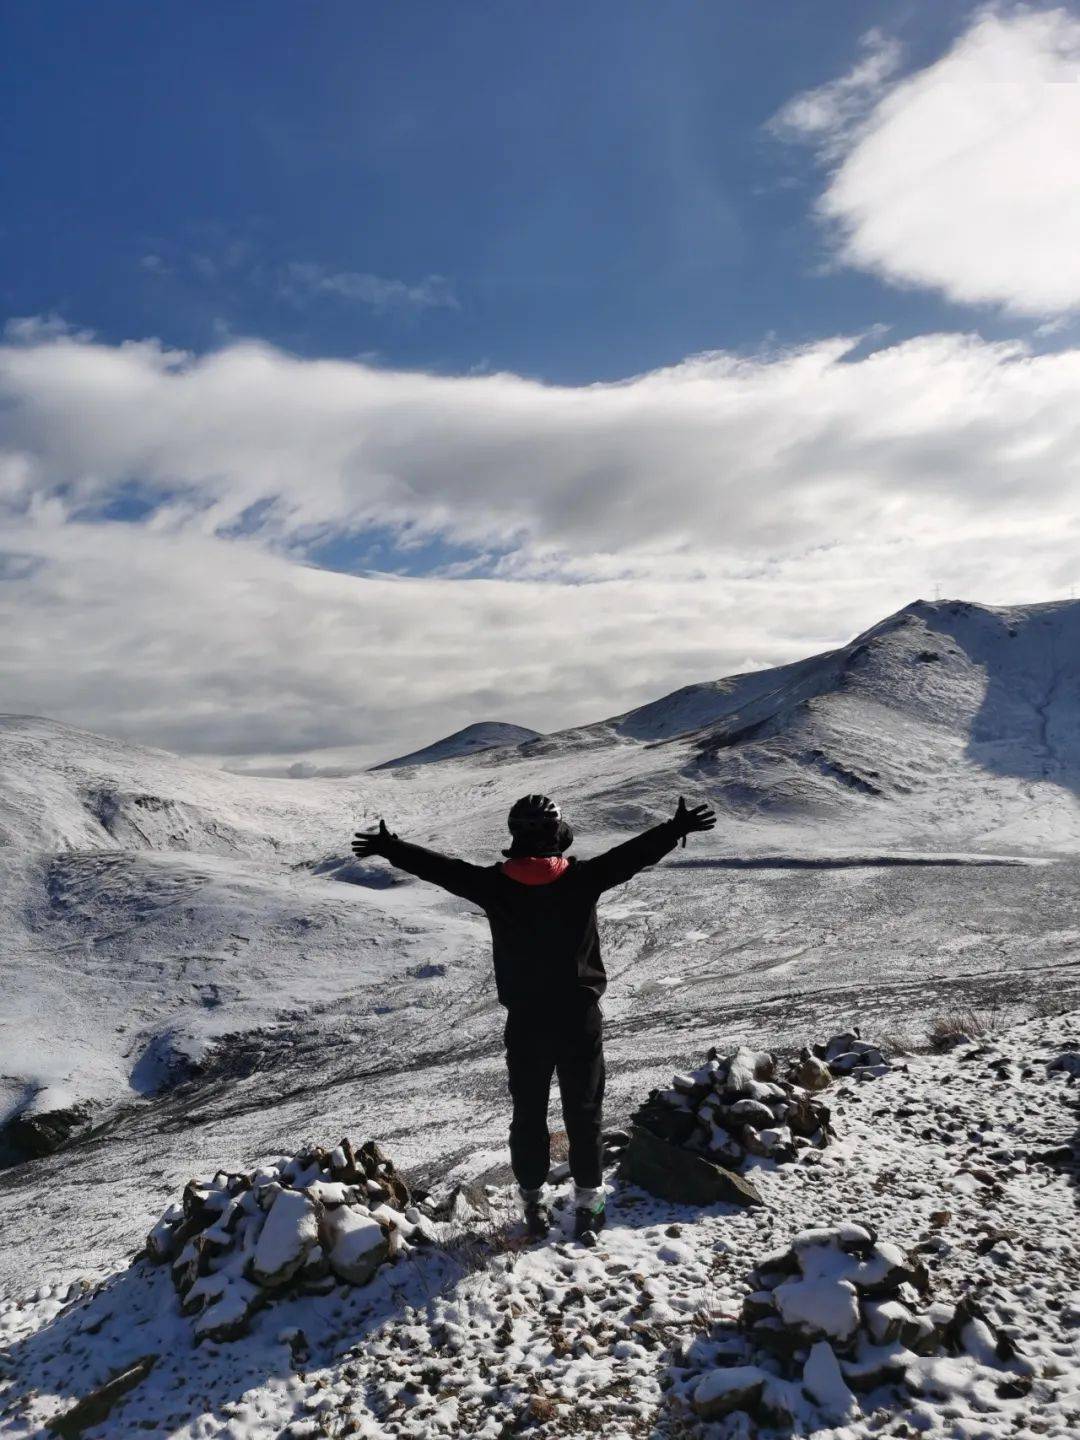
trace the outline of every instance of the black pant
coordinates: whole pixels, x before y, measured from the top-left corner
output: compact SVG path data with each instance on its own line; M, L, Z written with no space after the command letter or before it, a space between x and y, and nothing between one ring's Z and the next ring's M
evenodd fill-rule
M544 1183L550 1166L550 1141L547 1118L551 1079L557 1073L563 1114L569 1145L570 1171L576 1183L585 1188L598 1187L602 1181L601 1154L601 1119L605 1077L600 1006L595 1004L582 1010L570 1009L554 1015L531 1012L509 1012L505 1032L509 1088L514 1106L509 1141L514 1176L523 1189L536 1189Z

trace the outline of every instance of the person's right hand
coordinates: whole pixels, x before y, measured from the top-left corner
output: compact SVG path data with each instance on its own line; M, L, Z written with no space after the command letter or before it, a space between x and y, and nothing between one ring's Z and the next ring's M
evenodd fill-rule
M373 855L386 855L386 842L396 838L388 829L384 820L380 819L378 831L374 832L356 832L351 846L354 856L363 860Z

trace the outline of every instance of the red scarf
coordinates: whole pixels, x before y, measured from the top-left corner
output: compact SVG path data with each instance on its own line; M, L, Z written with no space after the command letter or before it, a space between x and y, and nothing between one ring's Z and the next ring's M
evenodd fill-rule
M530 856L514 858L503 862L501 867L503 874L514 881L527 885L542 885L550 883L560 877L569 866L569 861L561 856L542 857Z

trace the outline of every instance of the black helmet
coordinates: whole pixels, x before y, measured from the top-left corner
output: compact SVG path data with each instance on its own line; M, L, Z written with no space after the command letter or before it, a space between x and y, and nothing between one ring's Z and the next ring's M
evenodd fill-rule
M513 838L511 849L504 854L543 856L560 854L573 844L573 831L566 821L562 819L561 810L556 802L543 795L531 794L516 801L509 812L508 827Z
M556 825L561 818L559 805L548 797L538 794L530 794L516 801L509 812L508 827L513 835L522 830Z

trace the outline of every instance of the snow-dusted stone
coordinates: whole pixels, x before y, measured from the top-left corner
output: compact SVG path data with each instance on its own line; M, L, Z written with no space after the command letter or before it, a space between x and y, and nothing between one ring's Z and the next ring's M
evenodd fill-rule
M879 1344L887 1344L899 1338L904 1327L911 1324L914 1318L910 1310L898 1300L888 1299L877 1301L865 1301L861 1309L867 1330L874 1341Z
M238 1338L248 1330L252 1316L266 1298L260 1288L241 1277L230 1277L214 1302L206 1307L195 1323L195 1340L206 1339L220 1342Z
M828 1134L831 1118L831 1113L828 1107L816 1100L806 1090L795 1090L791 1097L785 1121L792 1134L819 1143L816 1137L822 1137L820 1144Z
M825 1341L819 1341L812 1346L803 1371L803 1385L807 1393L828 1419L838 1424L854 1417L859 1411L858 1403L843 1377L838 1360L830 1344Z
M732 1120L740 1124L759 1128L773 1126L774 1118L771 1111L765 1103L752 1099L740 1099L731 1105L728 1112Z
M1080 1077L1080 1053L1072 1051L1066 1051L1049 1062L1047 1066L1047 1073L1062 1072L1074 1077Z
M699 1418L711 1420L738 1410L752 1411L760 1399L767 1374L757 1366L733 1366L714 1369L705 1375L695 1388L693 1396L693 1407Z
M910 1357L900 1345L891 1344L880 1346L862 1346L856 1359L841 1359L841 1372L849 1387L855 1392L862 1394L875 1390L884 1385L896 1384L903 1381L907 1361Z
M929 1284L928 1272L922 1262L906 1255L899 1247L887 1242L877 1242L855 1270L849 1271L849 1277L865 1297L897 1296L904 1286L913 1286L916 1291L925 1293Z
M725 1088L741 1093L745 1092L754 1080L771 1081L775 1074L775 1058L767 1052L754 1052L745 1047L740 1047L731 1058L728 1065Z
M798 1258L812 1250L831 1247L849 1254L858 1254L869 1250L876 1238L868 1227L854 1222L844 1222L832 1227L815 1227L797 1233L791 1244L791 1249Z
M371 1278L381 1263L389 1257L390 1247L387 1232L377 1219L347 1207L340 1207L326 1212L322 1218L321 1229L323 1244L332 1272L341 1279L353 1284L364 1284Z
M308 1195L298 1191L284 1190L275 1198L256 1246L251 1267L251 1278L270 1289L283 1285L301 1269L311 1250L318 1242L317 1206Z
M807 1337L823 1336L843 1344L850 1341L857 1331L860 1319L857 1292L849 1281L824 1276L819 1278L790 1280L776 1287L773 1292L777 1309L786 1324L796 1327Z
M184 1220L183 1206L175 1202L169 1205L161 1217L151 1230L147 1238L146 1247L149 1258L156 1263L163 1263L173 1258L179 1247L178 1237Z

